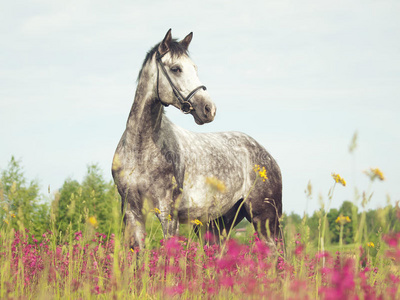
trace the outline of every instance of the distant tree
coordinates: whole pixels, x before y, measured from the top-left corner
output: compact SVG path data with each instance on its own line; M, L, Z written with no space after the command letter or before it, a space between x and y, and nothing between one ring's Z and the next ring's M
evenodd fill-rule
M319 211L314 211L314 213L308 218L307 223L310 229L310 239L312 242L313 240L315 244L318 244L319 232L323 228L320 228L320 223L322 220L324 213L324 211L322 210L317 210ZM322 224L321 222L321 226L322 226Z
M327 215L329 231L330 235L329 237L331 243L338 243L339 241L339 234L340 230L339 225L335 222L337 219L339 215L339 211L337 209L333 208L331 208Z
M341 206L339 210L339 215L341 215L347 217L351 220L348 224L344 225L343 232L343 243L348 244L353 242L354 234L357 229L355 226L357 223L355 219L354 221L354 216L357 215L357 208L352 202L348 201L344 201Z
M28 185L21 166L21 162L17 160L12 156L7 169L1 171L0 186L0 197L2 204L1 214L0 216L3 222L8 222L8 225L18 230L24 228L29 229L30 233L40 240L41 234L49 228L50 221L49 218L49 208L48 204L44 202L39 193L39 185L37 181L33 179Z
M284 217L281 225L283 227L290 226L288 225L295 226L297 229L300 224L301 224L302 220L302 218L296 213L292 211L292 212Z
M32 224L33 226L33 231L38 240L41 240L41 235L48 230L49 230L50 226L50 206L48 202L42 202L44 203L40 203L35 206L35 214L33 214Z
M98 224L98 230L103 233L108 233L112 231L111 229L113 222L113 205L115 202L116 193L113 182L106 182L104 179L100 169L97 165L90 165L88 168L86 177L82 183L83 195L90 205L89 214L96 217Z
M286 240L288 240L292 239L295 235L295 234L299 232L301 225L302 220L300 216L297 214L293 212L292 211L289 215L283 214L280 225L282 226L284 235Z
M58 195L54 201L53 206L56 212L56 226L59 231L66 232L69 225L71 224L71 230L75 232L83 228L83 226L89 219L93 221L97 231L108 234L114 232L113 225L115 221L114 206L119 205L118 200L113 182L106 182L98 165L94 164L88 166L86 175L81 183L75 180L67 179L60 190Z
M351 219L353 211L353 207L355 206L352 202L348 201L344 201L339 209L339 213L343 215L344 216L349 216Z
M400 232L400 211L399 202L398 200L395 207L394 205L394 207L390 205L390 210L388 214L388 226L387 231L389 231Z
M302 221L302 217L298 214L293 212L288 216L289 219L290 217L290 219L293 224L300 225Z
M65 180L65 181L58 193L55 197L53 207L55 208L56 216L56 221L55 223L56 229L64 233L65 233L69 225L70 223L74 232L78 231L81 221L82 217L83 202L81 197L82 191L81 187L79 182L78 182L69 178Z

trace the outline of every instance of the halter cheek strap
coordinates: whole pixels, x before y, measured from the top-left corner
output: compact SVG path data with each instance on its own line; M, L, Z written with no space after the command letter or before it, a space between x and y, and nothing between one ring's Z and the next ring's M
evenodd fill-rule
M175 96L178 100L180 103L180 109L183 113L187 114L194 110L194 109L190 100L200 89L206 90L206 87L203 85L196 88L192 91L189 93L187 97L184 97L177 88L172 81L166 70L165 66L161 60L162 58L167 52L162 55L160 54L158 50L157 51L156 55L157 69L157 96L160 101L164 106L168 106L168 104L163 103L159 95L159 65L161 68L161 70L168 81L172 89Z

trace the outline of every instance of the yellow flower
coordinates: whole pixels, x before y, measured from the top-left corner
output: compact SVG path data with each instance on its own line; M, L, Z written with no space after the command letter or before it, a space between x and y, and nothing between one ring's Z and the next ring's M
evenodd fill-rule
M161 212L158 208L154 208L154 212L157 214L161 214Z
M259 177L260 176L263 180L264 183L268 178L267 176L265 167L262 167L262 169L259 165L255 165L253 169Z
M88 221L93 227L97 227L98 225L97 219L93 216L91 217L89 217Z
M16 218L16 216L13 212L11 215L12 218Z
M339 174L333 173L332 172L332 176L336 183L339 183L343 185L344 186L346 186L346 182Z
M3 220L3 222L5 222L8 226L9 222L7 220Z
M225 192L226 187L224 183L218 179L214 177L207 177L206 179L206 183L213 189L222 193Z
M171 215L169 214L167 218L168 221L171 221L172 219Z
M191 223L194 223L192 224L203 226L203 224L200 220L196 219L194 220L192 220Z
M382 172L379 168L371 168L368 170L364 171L365 174L370 177L371 181L375 180L377 178L382 181L386 179L385 178Z
M347 223L350 223L351 221L351 219L347 216L340 215L340 217L339 215L335 221L337 223L341 223L339 224L343 225Z
M375 246L373 242L368 242L367 245L369 248L374 248Z
M259 172L260 177L262 178L264 182L268 179L267 175L266 174L266 169L263 167L264 168L260 171Z

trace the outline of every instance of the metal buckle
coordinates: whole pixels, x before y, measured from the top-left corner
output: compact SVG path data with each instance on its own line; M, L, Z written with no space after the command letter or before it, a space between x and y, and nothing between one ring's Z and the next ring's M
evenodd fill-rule
M192 105L190 104L192 103L186 102L182 102L181 105L180 110L185 114L189 114L193 109Z

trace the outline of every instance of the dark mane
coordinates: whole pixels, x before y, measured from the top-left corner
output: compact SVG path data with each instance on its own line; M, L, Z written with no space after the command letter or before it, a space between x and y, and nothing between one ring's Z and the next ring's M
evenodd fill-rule
M169 46L170 47L170 51L169 51L173 57L178 57L182 55L188 55L188 53L187 49L183 46L175 39L174 38ZM141 76L142 72L142 71L147 62L151 59L156 52L160 44L161 43L158 43L149 51L147 53L138 76L137 80L138 82Z

